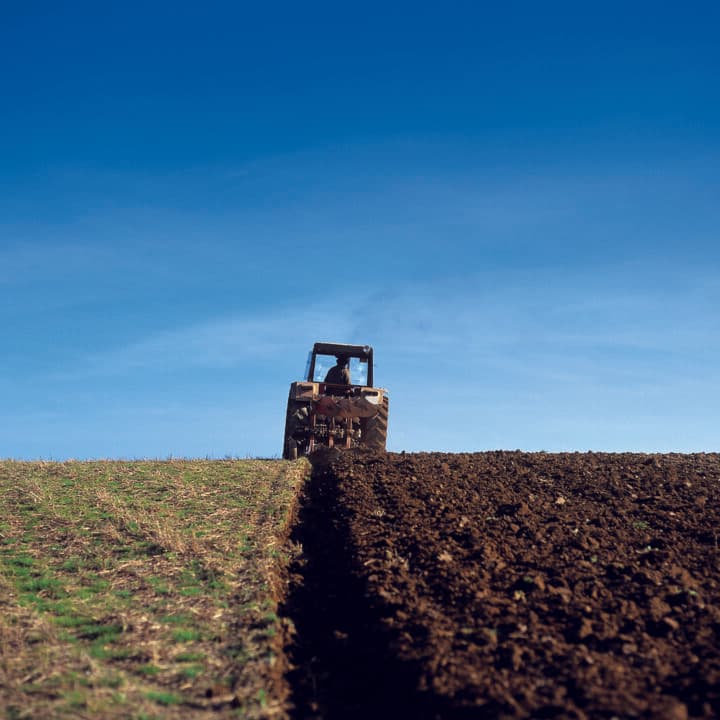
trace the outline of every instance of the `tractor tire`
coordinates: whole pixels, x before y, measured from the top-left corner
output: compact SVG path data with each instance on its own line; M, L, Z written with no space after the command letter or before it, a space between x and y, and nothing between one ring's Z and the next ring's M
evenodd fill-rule
M305 454L305 443L302 439L298 440L294 436L297 431L302 428L305 423L307 416L307 412L304 418L300 417L302 409L307 407L307 403L292 400L288 400L283 447L283 459L290 460L296 460L300 453Z
M292 437L286 439L285 450L283 458L289 460L297 460L298 456L298 450L297 443Z
M389 408L389 398L385 396L379 408L379 412L374 417L365 419L362 428L362 435L361 446L369 450L385 452L386 448L388 426Z

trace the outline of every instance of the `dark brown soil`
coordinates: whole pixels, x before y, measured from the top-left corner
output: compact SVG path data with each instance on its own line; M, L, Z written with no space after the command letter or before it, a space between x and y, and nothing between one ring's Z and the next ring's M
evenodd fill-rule
M327 597L330 588L340 589L344 611L332 617L323 609L299 631L308 643L319 622L336 641L318 652L328 652L324 667L311 674L314 691L300 691L299 716L343 717L343 706L380 717L397 715L397 705L413 708L410 717L465 718L711 718L720 716L720 455L562 454L496 452L472 454L345 454L316 465L314 481L315 528L325 516L328 535L313 547L332 545L331 577L316 591ZM385 678L384 696L394 709L369 691L375 680L347 684L347 676L363 677L372 667ZM334 674L346 678L333 691L316 688ZM345 664L335 663L339 646L346 654ZM394 700L392 678L399 677Z

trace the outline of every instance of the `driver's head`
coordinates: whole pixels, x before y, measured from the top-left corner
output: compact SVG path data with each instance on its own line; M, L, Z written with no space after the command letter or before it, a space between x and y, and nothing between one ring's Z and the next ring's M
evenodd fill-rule
M343 367L347 366L349 360L347 356L342 355L338 355L336 356L337 360L337 364L338 366Z

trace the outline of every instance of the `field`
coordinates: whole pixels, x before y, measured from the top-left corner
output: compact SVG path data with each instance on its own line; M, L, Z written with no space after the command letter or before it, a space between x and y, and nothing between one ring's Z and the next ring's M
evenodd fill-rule
M720 716L720 455L565 454L499 452L468 455L406 454L340 456L317 467L302 516L301 538L312 558L303 571L316 605L296 593L295 621L300 634L293 655L302 668L295 673L295 699L305 717L532 718L714 718Z
M6 718L178 718L267 717L282 715L285 695L283 642L284 628L277 614L277 600L283 595L287 561L287 536L295 513L298 490L309 471L307 463L248 461L170 461L166 462L0 463L0 706Z
M303 718L317 720L409 717L429 720L563 718L711 719L720 714L720 455L556 454L518 452L383 454L331 451L315 453L311 463L275 461L0 463L0 709L7 718Z

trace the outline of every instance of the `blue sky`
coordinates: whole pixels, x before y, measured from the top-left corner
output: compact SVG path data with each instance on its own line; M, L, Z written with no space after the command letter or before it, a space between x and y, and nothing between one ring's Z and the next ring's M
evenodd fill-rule
M376 346L376 381L391 390L390 450L562 450L717 451L720 398L720 54L716 39L720 10L715 3L510 3L314 4L176 3L5 3L0 26L0 266L0 457L45 458L276 456L280 453L287 388L301 373L314 340L366 343Z

